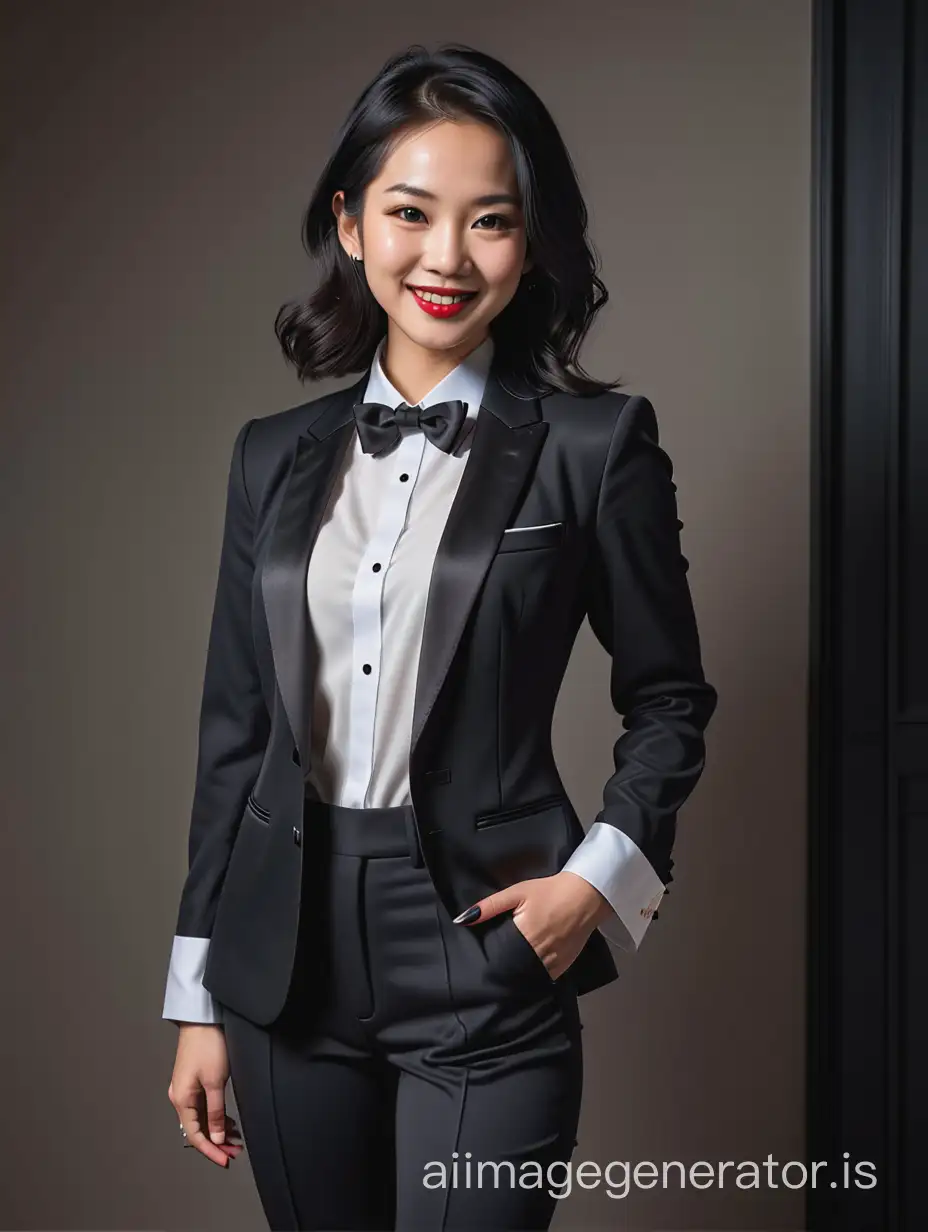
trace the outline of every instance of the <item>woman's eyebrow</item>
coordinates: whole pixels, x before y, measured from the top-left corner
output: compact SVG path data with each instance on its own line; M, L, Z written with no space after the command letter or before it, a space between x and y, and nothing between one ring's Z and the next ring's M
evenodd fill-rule
M438 200L436 194L422 188L403 182L399 182L384 189L385 193L395 192L431 200ZM485 194L474 199L471 204L478 205L510 204L515 206L519 206L519 200L515 195L506 193L496 193L494 194Z

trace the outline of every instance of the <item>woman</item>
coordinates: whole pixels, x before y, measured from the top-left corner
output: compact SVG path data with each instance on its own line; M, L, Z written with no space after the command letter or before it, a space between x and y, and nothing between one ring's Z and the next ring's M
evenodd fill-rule
M181 1028L170 1094L186 1142L225 1168L243 1147L223 1097L230 1076L260 1197L271 1228L547 1229L576 1139L583 1076L578 997L617 978L605 935L636 949L669 880L676 814L699 778L716 692L705 680L680 541L671 462L660 447L652 404L583 375L574 358L605 295L586 237L586 213L569 157L546 109L525 83L492 57L454 45L431 55L417 46L390 61L353 107L305 216L305 244L324 266L319 290L278 315L277 337L303 380L363 372L348 388L243 425L233 447L224 534L205 676L190 848L163 1014ZM611 699L626 721L599 814L585 833L558 777L549 739L554 704L583 615L612 657Z

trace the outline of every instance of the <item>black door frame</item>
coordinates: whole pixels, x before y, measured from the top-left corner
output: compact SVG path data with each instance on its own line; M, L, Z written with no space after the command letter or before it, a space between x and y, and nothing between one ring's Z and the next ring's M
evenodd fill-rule
M928 874L928 498L928 427L928 375L928 97L928 0L814 0L812 523L809 734L808 1159L828 1161L816 1187L807 1187L807 1227L845 1232L909 1232L923 1221L918 1146L926 1144L926 995L925 928L918 913L919 873ZM853 1168L860 1159L874 1162L876 1187L854 1188ZM845 1152L852 1174L849 1188L842 1181Z

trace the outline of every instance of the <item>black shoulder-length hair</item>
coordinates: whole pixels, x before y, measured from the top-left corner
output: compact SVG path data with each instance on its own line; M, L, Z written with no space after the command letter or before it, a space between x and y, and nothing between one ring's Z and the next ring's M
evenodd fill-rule
M501 380L509 373L535 397L556 391L592 397L623 383L594 381L577 363L577 354L597 312L608 301L608 292L595 270L596 258L587 234L588 215L571 158L552 118L539 97L520 77L495 58L462 44L447 44L434 53L417 43L390 58L358 98L336 138L335 147L318 180L302 222L302 245L322 266L321 284L307 299L283 305L275 321L275 331L287 361L295 366L301 381L347 375L367 368L387 327L387 315L369 290L362 265L347 256L338 238L331 198L342 189L347 215L358 215L367 189L403 131L440 120L477 120L495 126L510 143L526 225L527 250L533 261L511 301L491 323L496 368Z

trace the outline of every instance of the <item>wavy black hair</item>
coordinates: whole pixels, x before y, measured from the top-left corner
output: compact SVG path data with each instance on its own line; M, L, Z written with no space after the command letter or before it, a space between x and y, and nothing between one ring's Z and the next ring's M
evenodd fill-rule
M476 120L495 126L510 143L526 225L527 250L533 262L509 304L489 325L494 341L494 361L501 380L509 373L535 397L555 391L590 397L622 385L622 381L597 382L580 368L576 356L595 316L608 300L608 292L597 274L595 253L587 236L588 215L571 158L548 110L532 89L502 62L463 44L446 44L434 53L416 43L390 58L356 101L335 140L335 147L318 180L302 221L303 247L322 267L321 285L307 299L284 304L275 321L275 332L287 361L296 367L300 381L347 375L367 368L387 327L387 315L369 290L361 264L348 257L340 243L331 202L336 191L344 191L345 212L352 217L362 209L366 186L376 177L402 131L440 120Z

